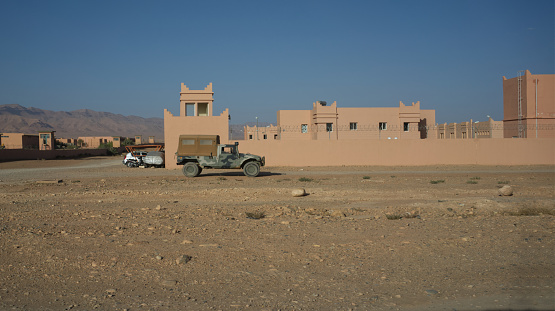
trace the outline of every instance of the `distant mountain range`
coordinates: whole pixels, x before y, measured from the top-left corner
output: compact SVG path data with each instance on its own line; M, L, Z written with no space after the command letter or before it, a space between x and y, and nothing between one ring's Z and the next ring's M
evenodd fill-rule
M31 107L27 108L16 104L0 105L0 132L13 133L38 134L39 131L56 131L55 136L59 138L75 138L85 136L114 136L133 137L141 134L145 140L150 136L155 136L156 142L164 142L164 123L163 118L144 118L136 116L126 116L105 112L99 112L87 109L82 109L68 112L44 110ZM243 139L243 125L254 125L250 124L230 125L233 140ZM265 123L258 126L270 125Z

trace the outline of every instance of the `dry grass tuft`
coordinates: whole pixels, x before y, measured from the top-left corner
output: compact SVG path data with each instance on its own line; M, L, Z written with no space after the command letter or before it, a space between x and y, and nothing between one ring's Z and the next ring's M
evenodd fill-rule
M245 212L247 218L252 219L261 219L265 217L265 213L264 212L256 211L254 212Z
M515 211L506 212L505 215L512 216L531 216L550 215L555 215L555 209L551 209L543 207L522 207Z

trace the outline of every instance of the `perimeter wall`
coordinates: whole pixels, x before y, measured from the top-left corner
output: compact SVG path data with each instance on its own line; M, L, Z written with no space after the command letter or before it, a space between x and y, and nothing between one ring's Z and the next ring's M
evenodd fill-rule
M320 140L302 141L239 141L239 150L243 153L249 153L266 156L266 166L311 166L374 165L397 166L438 165L465 165L469 164L484 165L520 165L555 164L555 139L529 139L488 139L454 140L344 140L324 141ZM167 168L179 168L171 158L171 154L166 156Z

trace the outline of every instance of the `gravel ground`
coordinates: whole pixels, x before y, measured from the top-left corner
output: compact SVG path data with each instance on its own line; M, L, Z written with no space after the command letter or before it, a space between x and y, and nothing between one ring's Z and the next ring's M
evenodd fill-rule
M205 170L201 176L189 180L177 170L130 168L122 166L120 156L73 160L9 162L0 164L0 310L13 310L370 310L555 310L554 276L555 266L553 231L555 224L555 166L500 167L486 166L264 168L259 178L248 178L235 170ZM498 196L498 189L506 185L513 187L514 196ZM307 195L295 198L290 193L297 188L305 188Z

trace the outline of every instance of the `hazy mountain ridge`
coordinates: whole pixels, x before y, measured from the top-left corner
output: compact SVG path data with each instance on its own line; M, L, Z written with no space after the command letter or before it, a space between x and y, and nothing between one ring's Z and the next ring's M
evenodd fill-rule
M133 137L141 134L145 140L150 136L155 136L156 142L162 142L164 138L164 118L145 118L137 116L127 116L105 112L100 112L88 109L81 109L68 112L44 110L32 107L25 107L15 104L0 105L0 132L12 133L38 134L39 131L56 131L55 136L59 138L76 138L86 136L114 136ZM244 136L243 130L245 125L255 126L255 121L243 124L229 124L233 140L242 140ZM260 122L259 126L267 126L271 123Z
M136 116L124 116L120 114L115 114L107 112L99 112L88 109L82 109L68 112L44 110L32 107L27 108L19 105L0 105L0 132L16 132L30 134L36 134L40 131L56 131L56 137L72 138L76 138L80 136L116 136L133 137L136 135L142 135L144 139L150 136L155 136L157 141L163 141L164 135L164 126L163 118L144 118Z

